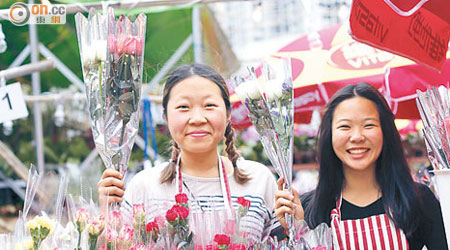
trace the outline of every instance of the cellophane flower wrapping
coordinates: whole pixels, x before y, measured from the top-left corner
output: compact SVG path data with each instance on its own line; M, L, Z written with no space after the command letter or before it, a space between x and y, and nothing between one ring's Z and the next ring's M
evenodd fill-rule
M146 16L140 13L133 22L122 14L117 20L111 7L106 14L102 15L91 10L87 19L80 12L75 15L78 42L79 46L86 92L94 141L103 161L107 168L112 168L125 173L139 124L139 105L141 94L146 22Z
M442 86L438 88L434 87L428 89L424 92L417 90L417 96L416 103L424 126L423 131L429 158L435 170L446 169L450 169L450 108L449 89Z
M196 201L190 201L185 194L178 194L172 202L166 204L158 205L156 210L148 209L156 204L153 200L145 200L140 203L133 204L130 209L113 205L106 215L101 215L99 208L91 199L88 203L82 196L75 199L70 194L65 196L65 212L62 217L67 216L67 220L56 220L57 216L42 214L24 221L26 229L23 237L16 239L12 234L8 236L0 236L0 242L5 242L5 249L32 250L62 249L91 250L95 249L126 250L130 249L143 250L154 249L158 250L193 249L226 249L230 250L255 249L282 249L286 242L279 243L270 238L262 242L249 237L250 232L242 224L250 208L250 201L240 196L238 200L231 218L226 210L218 209L214 204L210 204L208 211L195 211L191 210ZM302 241L293 246L299 246Z
M416 101L418 109L424 125L423 133L427 149L428 157L434 169L434 176L433 180L441 206L443 217L443 221L446 233L447 242L450 246L450 195L449 193L450 185L450 109L449 88L442 86L429 88L424 93L417 89L417 97Z
M290 64L290 60L282 60L277 62L265 63L263 67L263 74L265 77L264 88L253 74L248 80L242 79L237 81L236 93L249 112L249 116L259 135L265 151L269 158L278 175L285 178L285 188L291 191L292 185L293 143L293 119L294 115L293 96L293 87ZM289 228L290 244L293 244L292 240L295 235L294 217L291 215L286 215L286 220Z
M270 238L263 242L254 245L252 249L259 250L281 250L285 249L306 250L328 250L332 249L332 235L331 228L325 223L320 224L315 229L310 229L307 224L304 220L296 221L296 232L295 241L290 246L286 240L279 241L275 238Z

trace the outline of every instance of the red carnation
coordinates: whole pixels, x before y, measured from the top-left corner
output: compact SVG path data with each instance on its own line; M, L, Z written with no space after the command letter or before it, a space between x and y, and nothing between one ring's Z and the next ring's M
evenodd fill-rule
M146 228L146 232L150 232L158 230L159 228L158 224L154 221L147 223Z
M237 200L237 203L241 205L246 208L249 208L251 203L250 201L241 196L241 198L240 196Z
M173 222L178 218L178 214L176 210L177 209L172 208L170 209L166 212L166 218L168 222Z
M184 193L179 193L181 194L177 194L175 197L176 203L181 204L187 204L188 200L188 198L186 194Z
M180 220L184 220L188 217L189 213L189 209L185 207L177 205L174 205L173 208L174 210L175 208L180 218Z
M222 234L216 234L214 238L214 241L220 246L224 246L222 245L228 246L230 243L230 237L226 235Z

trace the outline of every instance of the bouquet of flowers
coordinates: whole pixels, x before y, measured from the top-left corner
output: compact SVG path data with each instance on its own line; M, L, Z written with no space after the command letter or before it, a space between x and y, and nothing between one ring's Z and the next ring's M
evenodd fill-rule
M281 67L271 67L266 63L263 67L263 73L265 76L264 90L263 91L253 72L251 72L251 78L247 80L242 79L238 80L239 85L235 89L236 93L249 112L249 116L259 135L265 151L279 176L285 178L285 188L291 190L292 184L293 144L293 88L290 65L284 59ZM295 232L294 217L287 214L286 219L289 228L290 244L291 246L295 237Z
M416 103L424 125L423 131L429 157L433 167L437 170L450 168L450 102L447 88L441 87L437 88L433 87L424 92L417 90L417 96Z
M296 223L296 230L297 234L295 237L295 242L290 247L297 250L328 250L332 249L332 237L331 228L325 223L320 224L314 229L310 229L305 221L302 220ZM277 250L284 249L288 247L286 241L277 242L277 239L269 238L268 240L255 245L252 249L265 250Z
M67 223L64 227L60 216L49 216L42 212L41 215L27 221L24 219L25 232L16 234L22 237L13 237L13 235L0 235L0 242L5 250L71 249L82 250L102 249L115 250L133 249L137 250L214 249L240 250L247 249L282 249L280 248L258 248L256 247L283 246L283 243L276 245L272 239L268 243L254 240L249 236L249 232L243 230L241 223L248 214L250 206L250 201L240 196L234 206L233 220L229 218L224 210L217 210L212 203L206 211L191 211L191 206L196 201L189 201L186 194L179 194L175 196L175 203L165 204L156 206L158 210L152 210L148 207L155 207L152 199L142 203L134 204L130 210L124 207L111 209L105 217L99 215L99 207L91 201L87 202L82 198L77 199L76 203L70 194L65 196L65 205L67 209ZM66 192L64 182L60 187L62 193ZM205 218L199 220L200 216ZM55 207L60 207L57 203ZM167 208L161 209L162 206Z
M138 110L141 92L145 37L146 18L145 14L140 14L134 22L122 15L116 21L112 7L108 9L108 13L103 15L96 13L92 8L87 19L80 12L75 15L78 41L89 109L92 130L95 144L107 168L112 167L122 172L126 171L127 165L138 129L139 121Z
M450 196L448 192L450 189L450 108L449 89L441 85L439 88L434 87L427 89L424 93L417 89L417 96L416 103L424 125L423 132L424 137L428 153L428 157L433 166L434 170L437 193L440 199L441 206L448 243L450 246Z

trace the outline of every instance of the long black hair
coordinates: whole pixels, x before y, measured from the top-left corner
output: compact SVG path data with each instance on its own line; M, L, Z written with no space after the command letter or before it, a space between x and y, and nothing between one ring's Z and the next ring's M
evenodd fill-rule
M318 133L318 141L317 145L319 166L319 179L317 189L304 197L309 201L305 211L305 219L310 226L314 227L323 222L330 223L330 213L336 206L336 199L340 196L345 178L342 163L333 150L332 141L332 120L335 109L343 101L356 97L366 98L376 105L379 115L383 136L383 144L381 153L376 162L376 180L381 190L386 213L394 223L404 231L408 237L418 228L420 208L419 200L416 194L416 187L412 178L409 167L405 158L400 137L394 123L394 115L384 97L371 85L364 83L353 85L348 85L338 91L327 104Z

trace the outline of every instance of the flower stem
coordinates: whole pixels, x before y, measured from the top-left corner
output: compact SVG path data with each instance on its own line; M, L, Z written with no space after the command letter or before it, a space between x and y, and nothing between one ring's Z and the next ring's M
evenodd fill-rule
M100 105L101 117L104 118L104 105L102 101L103 101L102 96L102 61L99 61L98 65L99 75L99 87L98 85L99 93L99 99ZM105 135L104 139L104 143L105 151L107 151L107 140Z
M81 241L81 233L80 231L78 235L77 250L81 250L81 245L80 247Z
M127 122L124 120L122 120L122 125L121 134L119 142L119 148L121 148L124 140L124 135L126 127ZM122 160L120 159L118 163L119 167L117 170L121 172L123 175L122 170L121 161ZM121 158L122 158L122 154L121 153L120 157ZM120 153L122 152L118 152Z
M96 249L97 242L97 238L92 239L92 237L89 241L89 249L92 250L96 250L97 248Z

